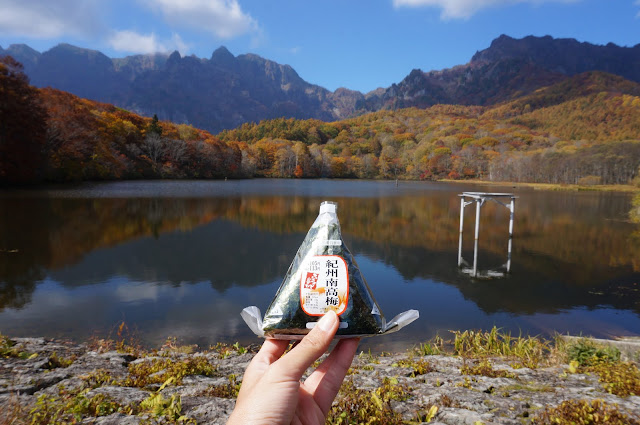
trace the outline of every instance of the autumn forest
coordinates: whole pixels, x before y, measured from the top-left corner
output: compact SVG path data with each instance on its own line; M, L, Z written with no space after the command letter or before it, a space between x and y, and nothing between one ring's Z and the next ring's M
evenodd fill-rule
M283 118L245 124L215 135L186 124L176 124L138 115L111 105L88 100L51 88L38 89L30 85L20 63L7 56L0 59L0 184L97 180L166 178L171 179L210 179L266 177L293 178L343 178L427 180L456 179L591 185L640 183L640 85L617 76L600 72L589 72L570 77L559 83L494 106L437 105L424 109L414 108L378 111L335 122Z

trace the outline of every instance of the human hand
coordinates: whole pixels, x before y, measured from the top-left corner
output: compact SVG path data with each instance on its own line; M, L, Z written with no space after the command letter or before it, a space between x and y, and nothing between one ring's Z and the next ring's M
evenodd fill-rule
M331 311L323 316L312 330L289 352L283 356L289 344L286 340L267 339L246 370L235 408L226 425L265 424L285 424L324 425L330 408L356 352L359 339L341 339L330 354L304 382L300 381L307 368L327 350L338 328L339 319L335 312Z

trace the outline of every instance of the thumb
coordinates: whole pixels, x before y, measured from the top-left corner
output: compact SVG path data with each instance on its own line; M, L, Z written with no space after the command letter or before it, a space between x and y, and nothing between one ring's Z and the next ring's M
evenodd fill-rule
M303 338L299 344L273 364L274 370L279 376L285 376L294 380L299 380L311 364L326 352L338 328L339 320L337 314L333 311L329 311L317 322L315 327Z

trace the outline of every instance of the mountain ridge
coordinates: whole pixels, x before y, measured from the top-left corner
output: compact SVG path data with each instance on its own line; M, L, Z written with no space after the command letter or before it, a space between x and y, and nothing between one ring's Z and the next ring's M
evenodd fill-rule
M0 60L0 78L9 89L3 92L13 107L2 111L9 142L0 145L0 183L45 181L67 181L148 178L240 178L244 177L408 179L423 180L480 178L495 181L515 181L584 184L624 184L634 181L637 185L640 160L640 84L615 75L594 71L576 75L513 100L487 106L437 105L426 108L407 108L395 111L383 110L335 122L279 118L251 123L215 135L188 125L154 120L109 104L92 101L55 89L29 87L21 67L13 58ZM150 92L159 106L165 105L167 95L178 90L187 93L202 86L194 78L201 74L199 68L214 66L195 57L182 58L177 52L165 66L166 73L175 86L156 87L150 80ZM262 77L280 82L288 72L278 67ZM242 63L238 66L273 66L256 58L257 63ZM166 75L151 72L148 76L166 81ZM422 81L422 71L414 71L411 78ZM268 88L257 82L268 98ZM257 102L254 98L246 97L246 103Z
M192 56L181 56L179 52L129 56L122 58L109 58L99 51L61 44L41 54L26 45L11 45L6 51L0 47L0 55L10 54L23 63L25 72L36 87L50 86L90 99L110 103L146 116L157 114L161 119L190 124L215 132L236 127L242 123L280 117L332 121L380 110L393 110L408 107L424 108L438 104L493 105L518 98L582 72L595 71L608 72L636 82L640 81L640 43L630 48L613 44L597 45L572 39L557 39L550 36L529 36L519 39L502 35L492 41L488 48L476 52L468 63L441 70L423 71L415 68L400 82L365 93L343 88L331 91L302 79L291 65L284 65L251 53L234 56L224 45L215 49L209 59Z
M571 76L590 71L601 71L621 76L632 81L640 82L640 44L630 47L621 47L612 43L602 46L570 39L556 39L550 36L528 36L521 39L515 39L504 34L493 40L488 48L475 53L469 63L438 71L423 71L416 68L400 82L372 96L367 96L365 102L357 106L369 112L381 109L396 109L404 107L424 107L439 103L470 105L492 105L531 93L537 89L557 83Z

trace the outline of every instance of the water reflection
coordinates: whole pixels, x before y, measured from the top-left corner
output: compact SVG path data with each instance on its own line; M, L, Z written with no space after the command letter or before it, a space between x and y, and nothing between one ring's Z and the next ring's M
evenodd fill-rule
M478 269L478 260L479 240L474 241L473 257L474 259L472 265L462 257L463 233L460 233L459 237L458 266L462 273L480 279L488 279L503 278L510 272L511 268L513 238L510 236L507 246L507 250L506 263L502 264L497 267L486 269Z
M510 193L463 192L460 196L460 220L458 254L458 266L462 272L476 278L488 279L504 277L506 273L510 273L512 251L515 202L516 197ZM509 209L509 241L507 251L507 262L498 269L478 270L478 259L479 237L481 218L481 211L483 204L488 201L492 201ZM464 217L465 207L475 203L474 243L473 258L473 266L469 268L469 263L465 261L462 256L462 252L464 228ZM502 201L506 199L508 203Z
M483 207L479 249L475 249L473 238L459 239L459 200L460 186L414 183L395 186L384 182L268 181L235 182L145 183L86 185L74 190L6 192L0 196L0 331L11 334L86 337L97 330L106 329L124 318L139 328L144 340L155 342L174 334L195 342L252 339L236 313L247 304L266 309L298 246L316 215L320 200L336 200L345 238L387 317L412 307L421 310L421 321L388 340L399 344L424 340L440 330L496 325L539 333L553 330L584 331L600 335L610 332L640 333L639 276L640 243L637 225L628 221L632 197L624 194L520 191L515 222L515 243L507 245L509 212L503 206L488 204ZM460 272L454 258L470 258L475 254L482 270L506 264L512 270L501 279L480 282ZM464 220L466 228L473 228L474 216Z

